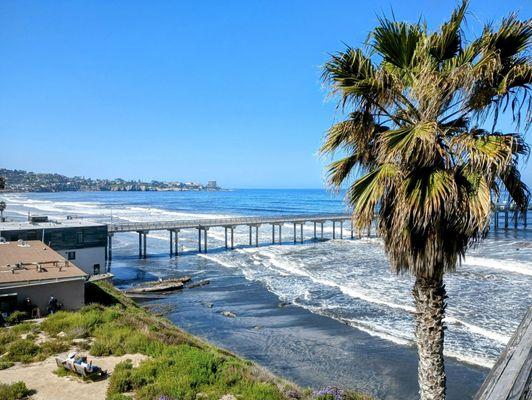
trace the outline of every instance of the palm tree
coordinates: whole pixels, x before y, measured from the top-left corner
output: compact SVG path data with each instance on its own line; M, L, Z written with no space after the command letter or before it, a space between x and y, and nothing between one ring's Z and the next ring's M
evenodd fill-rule
M0 201L0 222L3 222L4 218L3 217L3 213L6 208L6 203L4 201Z
M487 25L476 40L466 41L462 29L468 2L463 2L437 31L431 33L422 22L412 24L381 18L362 49L348 48L333 55L325 65L323 75L332 95L339 96L339 106L347 117L328 130L321 150L322 154L340 153L340 158L328 165L329 182L334 188L349 184L346 197L353 209L353 222L358 229L367 228L376 215L392 271L398 273L407 271L416 277L413 289L419 359L418 375L421 399L444 399L446 388L443 352L445 299L444 273L453 271L468 249L484 237L488 231L493 199L504 187L521 210L526 209L530 192L520 178L518 159L528 153L528 147L519 133L503 133L496 130L499 113L507 111L518 131L521 121L526 132L531 121L532 64L529 54L532 34L532 20L521 21L514 15L505 18L497 29Z

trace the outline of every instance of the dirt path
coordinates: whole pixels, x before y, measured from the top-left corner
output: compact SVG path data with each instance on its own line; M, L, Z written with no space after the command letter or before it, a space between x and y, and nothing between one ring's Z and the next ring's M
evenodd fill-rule
M74 377L60 377L53 373L57 366L55 360L55 355L41 362L25 365L18 365L4 370L0 370L0 383L11 383L17 381L24 381L28 388L37 391L31 398L37 400L90 400L105 399L107 386L110 379L94 382L85 382ZM111 373L116 364L127 359L131 359L135 367L147 356L140 354L131 354L122 356L94 357L90 356L89 358L94 364Z

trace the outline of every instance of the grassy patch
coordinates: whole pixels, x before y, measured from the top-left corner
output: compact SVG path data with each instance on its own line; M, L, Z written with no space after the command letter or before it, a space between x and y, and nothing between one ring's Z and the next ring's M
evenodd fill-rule
M228 352L210 345L180 330L167 320L150 314L105 282L92 283L91 295L105 304L91 304L76 312L60 311L46 318L38 327L52 339L40 345L34 343L36 328L30 325L18 328L16 332L0 331L0 350L5 348L7 353L0 361L11 362L17 361L28 362L66 351L73 345L71 340L92 337L92 343L84 343L85 348L90 346L90 354L94 356L120 355L139 353L149 357L135 368L130 361L119 363L110 377L107 395L107 400L118 400L131 399L124 393L133 393L136 400L150 400L166 396L171 399L192 400L199 398L207 400L216 400L229 393L240 399L253 400L283 400L296 399L307 400L315 398L309 391L303 391L298 387L271 374L248 361L239 358ZM61 376L78 376L64 369L59 368L54 372ZM346 400L367 399L363 397L345 397ZM28 338L21 340L20 333L28 333Z
M6 369L11 367L15 364L13 362L5 361L0 361L0 370Z
M0 384L0 399L5 400L18 400L23 399L27 397L33 393L33 391L29 390L24 382L19 381L11 384Z

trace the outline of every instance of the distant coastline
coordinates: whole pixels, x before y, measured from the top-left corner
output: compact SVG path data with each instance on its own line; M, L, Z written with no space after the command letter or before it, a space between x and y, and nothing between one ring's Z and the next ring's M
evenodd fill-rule
M129 192L162 191L217 191L222 190L215 181L210 181L206 184L194 182L166 181L155 181L145 182L138 180L125 180L120 178L112 179L94 179L82 177L68 177L63 175L52 173L37 173L20 170L13 170L0 168L0 176L5 178L5 192L54 192L77 191L89 192L94 191L125 191Z

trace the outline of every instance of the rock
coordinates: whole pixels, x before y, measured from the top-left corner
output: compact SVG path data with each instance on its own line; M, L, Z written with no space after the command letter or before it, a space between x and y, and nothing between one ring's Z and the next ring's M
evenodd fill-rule
M195 397L195 400L208 400L209 396L206 394L202 392L198 393L197 393Z
M65 337L66 335L66 333L62 331L60 332L55 336L60 337Z
M223 396L218 400L237 400L237 398L231 394L227 394Z
M221 314L226 317L231 318L235 318L236 316L236 314L230 311L222 311Z
M281 302L278 305L279 308L283 308L288 306L291 304L288 302L283 302L285 301Z
M208 280L204 280L194 284L188 285L188 288L194 288L204 286L209 284L211 282Z

